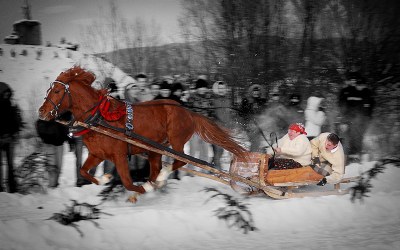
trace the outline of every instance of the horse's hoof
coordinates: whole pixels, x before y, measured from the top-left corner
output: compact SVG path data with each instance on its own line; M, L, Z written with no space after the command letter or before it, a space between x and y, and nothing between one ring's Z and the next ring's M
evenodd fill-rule
M136 203L138 199L138 195L136 194L129 196L127 200L129 202L135 204Z
M112 178L112 175L110 174L105 174L99 178L95 177L95 178L98 182L99 185L104 185L110 182Z

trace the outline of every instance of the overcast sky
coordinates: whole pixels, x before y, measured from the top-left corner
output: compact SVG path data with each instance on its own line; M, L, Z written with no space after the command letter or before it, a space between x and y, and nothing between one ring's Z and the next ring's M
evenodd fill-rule
M109 5L109 0L29 0L31 7L31 15L33 20L37 20L41 22L42 30L42 41L44 45L48 41L54 44L59 42L61 37L65 37L69 42L80 42L79 36L82 25L90 23L93 18L99 18L100 6L107 8ZM123 17L133 21L138 17L149 23L152 19L161 26L161 33L162 43L167 43L179 41L179 30L177 20L181 10L180 4L179 0L115 0L120 13ZM21 6L24 4L25 0L0 0L0 43L4 43L4 38L12 33L13 27L13 23L24 18Z

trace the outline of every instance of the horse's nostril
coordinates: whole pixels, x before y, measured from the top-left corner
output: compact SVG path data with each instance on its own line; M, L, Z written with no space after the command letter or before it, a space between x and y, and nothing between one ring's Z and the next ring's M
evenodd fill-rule
M45 112L43 108L41 108L38 110L38 114L39 118L42 118Z

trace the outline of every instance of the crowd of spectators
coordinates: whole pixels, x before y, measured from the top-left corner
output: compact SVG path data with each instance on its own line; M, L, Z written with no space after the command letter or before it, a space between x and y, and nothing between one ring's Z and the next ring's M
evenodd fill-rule
M221 79L210 81L205 75L200 75L194 79L187 76L174 75L151 79L145 74L141 73L134 76L133 81L123 86L108 77L104 80L103 87L108 88L110 96L133 104L146 101L161 99L171 99L191 110L207 117L230 130L244 133L249 144L249 150L253 152L259 152L263 150L262 141L266 139L262 131L275 132L280 135L285 134L289 125L294 122L304 123L310 140L324 132L322 128L326 122L327 112L324 102L324 96L306 96L302 93L283 93L273 87L267 90L268 84L251 84L238 95L235 91L240 91L240 89ZM357 72L349 72L346 76L345 85L338 95L338 106L341 112L336 121L340 124L337 134L343 139L345 154L356 155L362 153L362 139L373 111L374 105L373 93L367 86L366 80ZM57 187L59 177L62 167L62 155L64 142L70 142L71 150L75 151L77 172L76 181L76 186L91 184L80 176L79 171L83 161L82 156L84 146L80 137L69 139L65 137L56 142L48 141L43 133L38 128L38 133L41 137L52 166L49 169L50 187ZM225 152L221 147L210 145L194 135L189 142L189 154L198 158L214 164L216 168L221 168L221 160ZM6 152L8 166L9 192L16 191L13 173L13 162L12 145L22 125L22 121L18 121L19 126L9 125L16 130L11 131L2 123L0 132L1 140L0 144L1 150ZM129 162L134 181L145 181L148 173L148 162L141 157L131 156ZM0 96L7 107L2 104L1 109L8 108L15 111L15 106L10 104L12 89L5 83L0 83ZM118 176L112 162L106 160L103 164L105 173L109 173L114 176L113 180L118 182ZM177 170L171 178L180 179L179 174ZM39 120L36 128L45 126ZM0 164L2 164L2 158L0 153ZM171 159L162 158L167 162ZM4 185L0 185L1 192ZM51 130L46 128L46 133Z

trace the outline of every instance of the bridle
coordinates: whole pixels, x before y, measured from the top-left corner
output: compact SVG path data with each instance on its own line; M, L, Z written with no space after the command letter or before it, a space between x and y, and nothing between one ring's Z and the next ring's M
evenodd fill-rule
M71 94L69 88L69 84L67 84L57 80L56 80L51 83L50 87L47 91L46 96L44 99L49 102L53 105L53 108L49 113L51 116L56 117L62 112L59 112L59 109L66 95L67 94L69 98L69 104L67 110L71 107L72 103L72 99ZM57 83L61 84L64 88L64 92L62 97L58 103L56 104L49 98L48 97L48 96L50 92L53 88L55 83Z

